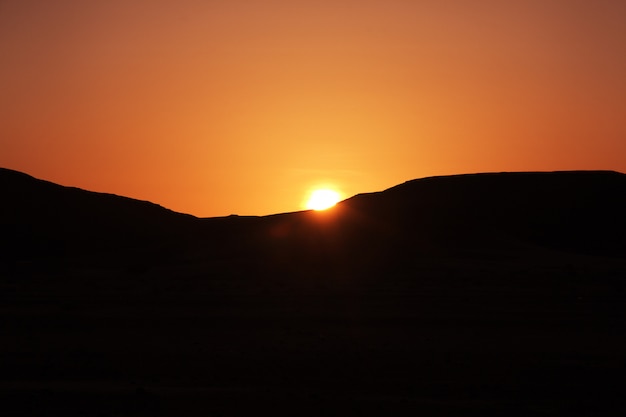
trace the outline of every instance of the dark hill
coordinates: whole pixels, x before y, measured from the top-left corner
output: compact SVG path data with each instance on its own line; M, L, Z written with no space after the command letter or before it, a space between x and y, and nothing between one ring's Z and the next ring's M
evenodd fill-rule
M196 218L189 215L176 213L152 203L114 195L93 192L71 187L66 187L34 178L21 172L0 168L0 192L3 202L0 206L0 229L2 233L1 249L4 256L24 258L77 253L83 254L101 250L118 252L132 248L151 247L172 244L184 237Z
M427 178L410 181L381 192L357 195L324 212L296 212L263 217L230 217L202 219L174 212L148 202L61 186L14 171L0 168L0 189L4 202L0 208L0 226L3 231L2 245L4 253L19 256L29 253L34 254L99 250L119 252L160 248L206 252L204 256L236 256L259 257L282 251L301 257L328 255L359 257L359 253L385 257L444 256L525 248L548 248L582 253L625 256L626 250L626 175L608 171L591 171L477 174Z
M261 217L194 218L147 202L63 187L8 170L0 170L0 335L0 402L4 414L30 416L205 416L209 415L392 416L626 416L624 367L626 363L626 175L613 172L499 173L427 178L411 181L381 192L355 196L324 212L305 211Z
M543 173L498 173L435 177L410 181L382 192L355 196L341 204L342 215L364 225L370 226L399 239L405 246L427 247L432 244L439 247L480 246L522 243L566 249L602 252L622 252L626 247L626 175L607 171L574 171Z

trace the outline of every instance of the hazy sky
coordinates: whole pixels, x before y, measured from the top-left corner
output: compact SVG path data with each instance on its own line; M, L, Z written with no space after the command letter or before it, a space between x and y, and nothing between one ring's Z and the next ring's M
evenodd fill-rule
M387 1L125 0L0 0L0 165L58 183L149 200L172 209L201 216L273 213L300 210L308 189L325 183L347 195L384 189L410 179L434 175L494 171L585 169L610 169L626 172L626 0L577 0L469 1L465 0Z

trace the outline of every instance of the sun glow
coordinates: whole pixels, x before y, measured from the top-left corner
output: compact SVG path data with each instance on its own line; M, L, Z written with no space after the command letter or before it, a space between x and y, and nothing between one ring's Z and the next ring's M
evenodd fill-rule
M306 208L314 210L325 210L329 208L334 206L340 199L339 193L333 190L327 189L317 189L312 191L309 198L306 203Z

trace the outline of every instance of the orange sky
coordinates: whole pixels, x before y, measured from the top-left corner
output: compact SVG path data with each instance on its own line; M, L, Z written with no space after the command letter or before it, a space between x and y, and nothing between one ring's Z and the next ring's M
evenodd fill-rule
M361 192L381 190L407 180L424 176L491 171L597 169L626 170L626 4L623 0L425 1L312 0L308 1L106 0L1 0L0 5L0 165L58 183L149 200L178 211L204 216L263 214L300 210L308 189L323 183L337 188L346 197Z

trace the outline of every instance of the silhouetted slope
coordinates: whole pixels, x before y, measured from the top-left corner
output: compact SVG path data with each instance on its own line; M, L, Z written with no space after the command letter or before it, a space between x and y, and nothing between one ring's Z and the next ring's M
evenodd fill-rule
M411 240L436 242L440 245L453 247L459 243L489 245L506 242L523 242L560 248L590 251L621 251L626 247L626 175L614 172L587 172L518 173L499 173L436 177L410 181L379 193L357 196L343 203L345 213L357 213L366 223L370 221L394 236L404 234L404 243L410 244Z
M357 195L324 212L305 211L262 217L232 217L200 219L170 211L152 203L60 186L3 168L0 172L0 191L5 202L0 208L0 224L4 231L3 242L6 251L15 252L19 247L42 251L56 251L66 248L140 248L145 251L160 245L190 247L193 254L211 258L258 257L289 259L324 257L404 257L457 254L469 252L541 247L571 251L623 256L626 249L626 174L606 171L591 171L475 174L427 178L410 181L381 192Z
M626 349L624 297L626 293L625 219L626 175L609 172L508 173L437 177L411 181L381 192L355 196L324 212L307 211L259 217L196 218L171 212L150 203L63 187L3 169L0 174L2 256L17 262L0 262L0 306L2 338L0 345L0 402L6 415L186 415L298 415L553 416L626 415L623 371Z
M104 249L115 251L136 246L152 246L184 236L194 220L193 216L173 212L155 204L109 194L97 193L59 185L34 178L23 173L1 168L0 173L0 192L3 202L0 206L0 227L2 231L2 247L4 255L23 256L64 254L74 252L85 252Z

